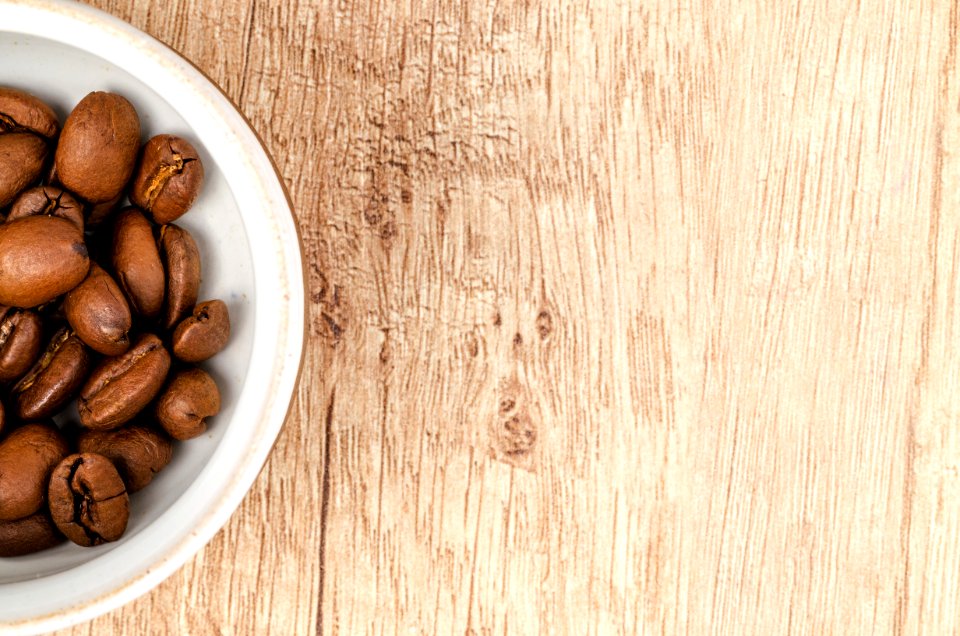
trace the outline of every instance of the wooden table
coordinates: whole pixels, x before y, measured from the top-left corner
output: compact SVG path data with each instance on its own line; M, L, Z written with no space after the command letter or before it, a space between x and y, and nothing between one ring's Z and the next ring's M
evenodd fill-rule
M93 0L179 50L213 78L246 112L276 159L296 206L309 266L309 348L297 402L267 467L236 516L195 560L149 595L74 633L269 634L957 633L960 629L960 212L960 72L957 67L959 7L951 2L675 2L359 1Z

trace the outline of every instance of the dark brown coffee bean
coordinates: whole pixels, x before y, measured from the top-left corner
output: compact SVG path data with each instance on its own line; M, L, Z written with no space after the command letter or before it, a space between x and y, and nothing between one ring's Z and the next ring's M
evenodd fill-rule
M149 140L144 146L139 165L132 182L130 193L131 201L151 216L155 223L164 224L174 221L190 209L198 195L203 181L204 173L203 166L196 151L190 143L183 139L172 135L159 135Z
M100 454L112 461L123 478L128 492L133 493L145 487L152 481L153 477L171 461L173 449L170 439L161 433L149 427L140 425L132 425L109 431L83 430L78 439L78 448L81 453L91 452Z
M72 111L64 124L55 155L57 178L66 188L90 203L101 203L114 200L121 194L133 171L140 144L140 124L138 115L129 101L119 95L102 92L95 92L86 96Z
M60 218L45 216L32 216L14 220L0 226L0 304L9 306L31 308L47 302L72 289L86 277L90 261L82 232L71 222Z
M109 201L105 202L91 204L86 219L86 225L91 228L95 227L103 223L109 219L117 208L122 199L122 195L119 196Z
M64 311L69 323L79 338L93 350L108 356L118 356L130 347L129 333L132 325L132 319L129 307L121 290L109 274L95 263L92 263L86 279L66 295L64 302Z
M129 516L129 497L119 473L109 459L95 453L82 453L68 456L57 465L50 478L48 494L51 516L57 528L71 541L81 546L90 547L119 539L126 529Z
M39 419L53 416L68 402L72 399L83 383L91 365L91 355L88 349L70 329L62 328L53 336L46 349L30 370L13 388L18 416L24 419Z
M124 291L134 312L148 318L153 318L159 315L163 302L166 284L164 270L150 223L142 213L134 208L129 208L120 212L114 221L112 250L111 254L112 266L121 287Z
M151 334L145 334L122 356L104 360L94 370L81 390L78 405L81 426L96 430L110 430L116 428L130 420L153 400L162 387L170 367L170 356L158 338Z
M0 521L9 521L23 518L34 514L41 508L45 499L47 480L53 467L70 452L66 443L56 427L40 424L28 424L12 431L0 445Z
M39 179L47 153L47 147L44 141L39 137L30 133L9 133L0 135L0 208L4 208L14 200L24 190L31 186Z
M178 226L172 224L163 226L160 231L160 255L165 268L167 286L166 293L166 304L163 319L163 326L167 329L171 329L187 315L191 312L197 300L201 274L201 267L199 251L192 237L188 231Z
M0 313L0 382L7 382L17 379L27 371L38 357L42 343L42 322L38 314L31 310L11 308L1 308Z
M187 440L198 436L205 432L207 427L205 419L220 412L220 395L217 385L211 376L201 369L195 368L176 373L171 381L158 400L156 408L156 417L168 434L176 440Z
M206 360L222 350L229 340L230 330L229 312L225 303L220 300L209 300L196 305L191 316L183 320L177 327L172 337L172 349L174 356L183 361L195 363Z
M28 131L48 139L52 138L56 135L59 128L59 122L55 113L49 106L34 96L24 91L8 87L0 87L0 131Z
M43 512L13 521L0 521L0 557L15 557L35 553L50 548L63 542L64 538L59 532L47 514Z
M75 224L82 232L84 228L84 218L82 205L69 193L59 188L51 186L38 186L22 193L12 205L7 217L7 221L30 216L54 216L68 220Z

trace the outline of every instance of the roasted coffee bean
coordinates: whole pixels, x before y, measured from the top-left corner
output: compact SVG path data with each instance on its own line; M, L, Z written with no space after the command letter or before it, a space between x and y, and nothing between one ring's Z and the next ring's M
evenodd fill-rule
M14 200L23 191L35 183L40 176L47 153L47 147L44 141L39 137L30 133L20 132L0 135L0 208L4 208Z
M10 221L29 216L38 216L42 215L58 217L71 221L82 231L84 227L83 207L71 194L59 188L52 186L38 186L22 193L12 205L6 220Z
M34 96L24 91L8 87L0 87L0 131L28 131L48 139L55 137L59 128L59 122L55 113L49 106Z
M151 334L145 334L122 356L104 360L94 370L81 390L78 405L81 426L95 430L111 430L129 421L153 400L162 387L170 367L170 356L158 338Z
M90 368L91 360L90 351L70 329L62 328L53 336L46 349L30 370L13 388L18 416L23 419L36 419L50 417L56 414L65 404L71 400L82 385Z
M201 268L199 251L192 237L188 231L176 225L170 224L162 227L160 231L160 255L165 268L167 288L166 293L166 304L163 319L163 326L167 329L171 329L191 311L197 301L201 274Z
M132 319L129 307L122 292L111 276L95 263L92 263L87 278L65 296L64 309L68 322L79 338L93 350L108 356L117 356L126 351L130 345L129 332L132 326Z
M15 380L24 374L34 362L39 354L42 343L42 322L36 311L4 307L0 309L0 382L7 382Z
M27 424L11 432L0 444L0 521L11 521L32 515L42 508L45 498L47 481L52 469L69 451L67 444L55 427L42 424Z
M144 146L139 165L134 176L130 192L130 200L152 217L153 221L159 224L167 224L177 219L190 209L198 195L203 181L204 173L203 166L196 151L190 143L183 139L172 135L159 135L149 140Z
M47 302L72 289L86 277L90 262L82 232L71 221L49 216L31 216L0 224L0 304L9 306L31 308Z
M81 546L90 547L117 540L122 536L127 526L129 515L129 498L122 479L109 459L95 453L82 453L68 456L57 465L50 478L48 494L51 516L57 528L71 541Z
M122 199L122 194L109 201L99 203L95 203L90 205L86 220L86 225L92 228L98 226L110 218Z
M176 440L186 440L199 436L207 430L206 418L214 416L220 411L220 395L217 385L211 376L201 369L196 368L177 372L158 400L156 408L157 419L166 432Z
M208 359L226 346L231 330L228 308L220 299L197 303L202 270L199 248L188 230L171 223L192 208L202 187L205 171L196 150L185 138L159 134L140 147L140 117L124 97L104 92L91 93L78 103L61 128L54 110L22 90L0 87L0 383L10 418L0 401L0 558L30 554L68 539L87 547L120 538L129 520L129 493L142 489L172 460L173 440L200 436L221 407L221 394L212 376L197 367L170 372L172 354L190 364ZM79 425L71 424L68 443L53 421L76 396ZM116 212L128 194L134 207Z
M229 313L226 304L220 300L209 300L196 305L191 316L183 320L176 328L172 337L172 349L174 356L183 361L195 363L206 360L222 350L227 344L230 333Z
M94 204L112 201L120 196L134 168L140 144L140 122L134 107L123 96L102 92L95 92L86 96L71 112L64 124L55 155L57 178L66 188L86 201Z
M133 493L147 486L158 472L164 468L172 459L173 446L169 438L154 429L141 425L132 425L109 431L84 430L78 438L78 448L81 453L97 453L111 460L124 480L128 492Z
M0 521L0 557L15 557L35 553L56 546L66 540L59 532L47 514L43 512L13 521Z
M125 293L134 312L148 318L153 318L159 315L163 303L165 291L165 276L157 245L150 222L146 218L140 211L134 208L128 208L119 213L114 222L111 256L112 266L121 287Z

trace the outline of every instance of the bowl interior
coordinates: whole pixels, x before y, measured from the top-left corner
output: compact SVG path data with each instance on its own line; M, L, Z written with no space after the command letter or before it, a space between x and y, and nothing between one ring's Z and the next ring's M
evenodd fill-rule
M143 79L89 52L37 36L8 32L0 25L0 84L22 88L40 97L56 109L62 120L81 97L94 90L116 91L129 99L140 114L144 139L159 133L178 134L192 141L204 161L205 186L193 209L176 222L191 231L200 249L203 266L200 299L221 298L229 305L233 333L228 348L202 366L214 376L222 392L222 413L210 420L208 432L199 438L175 445L173 462L157 476L151 485L131 497L131 517L126 535L116 543L85 550L68 543L43 553L0 561L0 623L46 609L26 600L27 606L8 602L17 593L32 594L39 578L63 588L83 583L109 589L113 573L141 560L146 564L155 554L144 535L147 528L159 526L169 533L188 532L174 506L186 497L192 507L202 505L204 489L217 476L204 473L219 452L233 452L247 437L243 422L234 417L250 365L254 339L254 305L256 300L251 245L245 223L216 149L205 143L204 132L190 125L190 113L178 110L177 95L158 95ZM81 596L71 599L67 589L65 603L82 601ZM28 590L18 583L32 582Z

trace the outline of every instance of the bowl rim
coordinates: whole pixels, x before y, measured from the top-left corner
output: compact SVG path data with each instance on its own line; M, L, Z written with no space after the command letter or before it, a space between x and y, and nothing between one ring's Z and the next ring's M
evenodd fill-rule
M189 82L206 108L232 119L230 128L253 162L269 169L257 176L273 196L274 206L264 206L273 230L282 273L286 275L281 296L287 303L279 326L284 332L277 337L287 345L276 358L273 370L273 401L267 400L263 412L258 414L265 423L254 432L252 449L237 461L240 468L209 507L208 512L198 526L182 533L182 537L153 562L141 565L139 575L125 578L110 590L77 604L44 615L0 623L0 633L37 633L70 627L120 607L153 589L197 554L224 526L244 499L262 470L294 405L296 391L303 369L307 344L306 295L306 263L301 230L288 189L277 165L260 136L242 111L214 80L174 49L117 17L90 6L66 0L0 0L0 11L11 10L60 19L97 30L99 35L143 63L166 66L161 71ZM44 30L18 30L18 22L5 19L0 32L12 32L56 41L97 56L103 57L77 37L57 37Z

